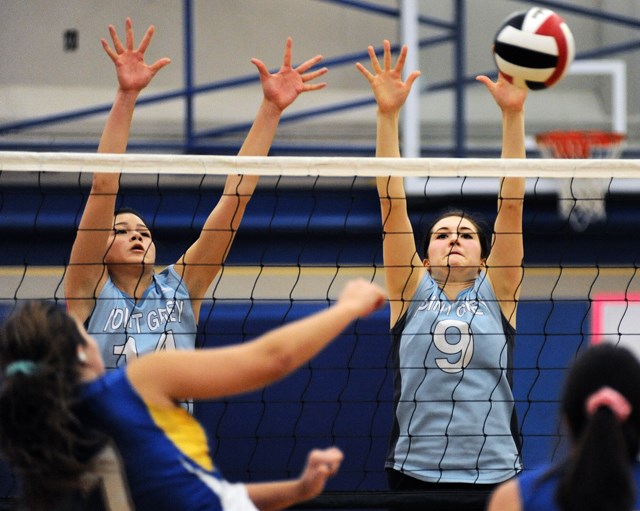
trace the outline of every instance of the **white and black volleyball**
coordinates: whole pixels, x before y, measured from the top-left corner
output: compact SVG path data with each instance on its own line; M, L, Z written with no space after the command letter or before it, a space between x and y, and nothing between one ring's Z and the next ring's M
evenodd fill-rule
M526 11L514 13L508 17L497 32L494 43L494 57L498 68L512 84L524 89L537 90L548 88L558 83L565 75L575 56L575 43L574 38L566 22L553 11L545 8L533 7Z

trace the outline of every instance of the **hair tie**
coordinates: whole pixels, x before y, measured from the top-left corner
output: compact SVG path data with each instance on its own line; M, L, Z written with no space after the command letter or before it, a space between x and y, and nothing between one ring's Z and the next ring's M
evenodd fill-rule
M17 360L7 365L5 372L6 377L10 377L15 375L21 373L27 376L31 375L35 372L38 367L36 363L30 360Z
M610 387L602 387L587 399L585 407L589 416L593 416L600 407L605 406L611 410L620 423L627 420L632 410L631 406L628 400L619 392Z

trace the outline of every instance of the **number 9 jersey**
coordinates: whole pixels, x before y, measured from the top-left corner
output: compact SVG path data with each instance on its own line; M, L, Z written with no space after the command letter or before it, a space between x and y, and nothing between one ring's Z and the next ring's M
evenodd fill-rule
M486 273L482 271L471 287L461 292L455 301L450 301L429 273L425 274L406 312L392 329L392 363L394 371L394 420L386 466L419 480L435 483L457 483L494 484L511 478L521 470L520 443L512 389L512 366L515 331L504 316Z

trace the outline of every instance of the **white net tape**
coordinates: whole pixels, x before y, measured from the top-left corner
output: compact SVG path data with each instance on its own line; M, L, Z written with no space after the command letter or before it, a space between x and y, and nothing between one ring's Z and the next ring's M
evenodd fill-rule
M71 173L102 172L116 172L153 175L161 174L184 175L208 175L249 174L265 176L282 176L371 177L392 175L422 177L486 177L575 178L640 178L640 160L601 161L596 159L584 160L541 159L443 158L383 158L361 157L257 157L130 154L62 153L0 151L0 171L50 172Z
M575 231L581 232L588 228L590 224L606 220L606 195L611 183L611 178L577 177L558 180L559 206L559 211L562 217L566 219ZM545 158L609 160L619 158L622 151L623 134L595 131L568 131L566 132L550 132L539 134L537 138L538 147Z

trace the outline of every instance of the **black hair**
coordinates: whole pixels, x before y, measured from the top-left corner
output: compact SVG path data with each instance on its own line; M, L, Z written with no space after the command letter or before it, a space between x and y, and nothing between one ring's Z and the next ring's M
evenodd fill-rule
M452 217L459 217L468 220L476 230L481 246L481 257L486 260L490 254L491 246L490 241L489 228L484 219L478 215L458 209L447 209L437 216L431 223L425 233L421 244L422 250L422 258L428 258L428 249L431 241L431 237L434 226L440 221L445 218Z
M144 217L138 211L133 208L129 207L121 207L116 209L114 213L114 218L122 214L132 214L136 216L142 220L142 222L149 231L153 238L153 233L148 223Z
M569 370L562 395L561 409L571 436L573 447L569 458L560 472L561 476L556 495L560 508L564 511L574 511L587 509L595 511L622 511L635 509L636 488L631 467L640 449L640 363L630 351L607 342L590 347L583 352ZM592 416L587 413L585 405L589 397L603 387L610 387L619 392L631 404L631 415L622 423L607 406L600 407Z
M29 302L21 307L6 320L0 330L0 370L2 374L0 393L0 449L21 482L21 499L29 509L59 509L84 489L80 476L87 470L91 456L106 442L104 435L84 427L80 422L75 412L79 399L80 372L78 358L78 347L87 344L74 320L55 304L48 302Z

